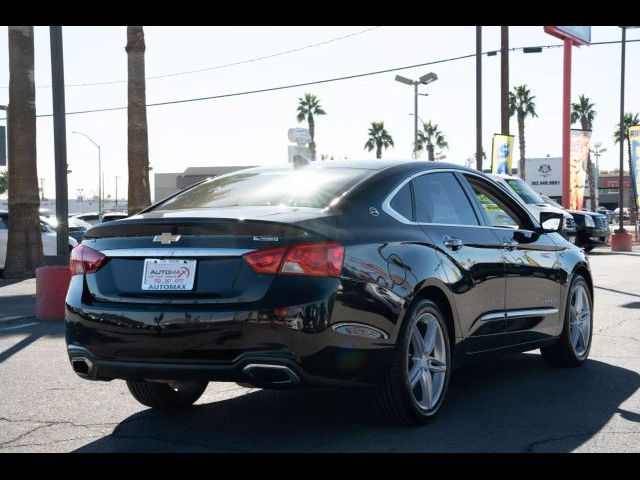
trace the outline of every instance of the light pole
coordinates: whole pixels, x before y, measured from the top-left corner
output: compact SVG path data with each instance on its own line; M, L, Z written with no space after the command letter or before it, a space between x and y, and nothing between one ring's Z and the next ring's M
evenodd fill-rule
M115 176L115 204L116 208L118 204L118 179L122 177L119 176Z
M418 80L413 80L396 74L395 80L406 85L410 85L414 87L414 144L413 153L415 159L418 151L418 95L426 96L426 94L419 94L418 87L421 84L427 85L437 80L438 78L436 74L432 72L430 72L420 77Z
M599 158L603 153L607 151L607 148L602 148L602 142L598 142L594 144L595 148L590 150L595 158L595 181L596 183L595 188L596 200L595 198L596 205L599 205Z
M99 210L98 212L99 216L102 215L102 182L101 159L101 147L90 137L82 132L76 131L72 131L72 133L79 134L86 138L97 147L98 151L98 165L99 181L98 183L99 191L98 195L99 199Z

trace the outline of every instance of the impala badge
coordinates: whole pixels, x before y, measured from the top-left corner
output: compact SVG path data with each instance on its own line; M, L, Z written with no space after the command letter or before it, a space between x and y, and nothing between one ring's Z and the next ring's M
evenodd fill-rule
M174 242L178 242L180 240L181 236L182 235L173 235L169 232L165 232L160 235L156 235L153 239L153 242L159 242L164 245L168 245Z

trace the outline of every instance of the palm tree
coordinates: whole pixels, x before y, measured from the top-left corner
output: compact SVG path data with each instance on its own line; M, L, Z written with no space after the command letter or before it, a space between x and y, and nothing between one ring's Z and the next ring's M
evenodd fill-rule
M0 194L2 194L6 192L8 188L8 171L4 170L1 174L0 172Z
M8 206L10 212L6 261L4 272L5 278L23 278L35 276L35 269L43 264L43 251L39 212L40 201L38 191L37 159L36 152L36 125L34 67L34 49L33 26L8 26L9 59L9 106L7 112L8 134Z
M623 125L624 137L622 141L626 140L628 149L628 155L629 173L633 172L632 163L631 143L629 137L629 127L637 125L640 125L640 114L636 113L626 112L623 118ZM614 137L615 143L620 143L621 139L621 127L619 122L616 126L616 130L614 133ZM632 191L633 196L630 205L635 206L630 208L637 211L637 205L636 206L635 198L637 198L637 192ZM633 180L630 184L634 185Z
M382 159L382 147L386 149L394 145L392 137L384 127L384 122L380 122L372 122L368 132L369 138L365 144L364 148L368 151L372 151L375 147L376 151L376 159Z
M143 26L127 26L127 43L126 48L128 64L128 211L130 215L138 212L150 204L148 141L146 106L145 62L144 57L146 47L144 39Z
M525 174L525 119L527 116L536 117L534 98L535 98L525 84L514 88L514 92L509 92L509 110L510 116L517 115L519 143L520 150L519 173L521 179L526 181Z
M591 131L593 127L593 121L597 113L594 109L594 104L590 103L590 99L584 95L580 95L578 103L572 103L571 122L573 124L579 121L582 129ZM595 175L589 150L587 161L587 166L590 190L589 194L591 199L590 205L593 212L597 210L596 184L597 180Z
M302 122L306 120L308 123L308 127L311 140L309 144L309 148L311 156L311 160L315 161L316 154L315 133L315 121L314 116L325 115L326 113L319 103L317 96L310 93L305 93L303 97L298 99L297 116L297 121Z
M433 124L431 120L423 123L423 131L418 131L418 150L421 150L425 145L428 153L428 161L435 161L434 147L437 147L442 150L449 146L445 136L438 128L438 124Z

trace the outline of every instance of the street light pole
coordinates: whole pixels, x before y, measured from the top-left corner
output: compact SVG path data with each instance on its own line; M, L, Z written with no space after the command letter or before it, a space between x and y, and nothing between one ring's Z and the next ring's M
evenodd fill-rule
M118 204L118 179L122 177L119 176L115 176L115 204L116 208Z
M98 185L99 209L98 214L101 215L102 213L102 182L101 159L101 147L90 137L82 132L78 131L72 131L72 133L79 134L86 138L97 147L98 151L98 166L99 180Z
M419 94L418 87L421 84L427 85L437 80L438 78L436 74L432 72L430 72L422 76L417 80L413 80L396 74L395 80L406 85L412 85L414 88L414 137L413 156L416 160L419 149L418 142L418 96L421 95L426 96L426 94Z

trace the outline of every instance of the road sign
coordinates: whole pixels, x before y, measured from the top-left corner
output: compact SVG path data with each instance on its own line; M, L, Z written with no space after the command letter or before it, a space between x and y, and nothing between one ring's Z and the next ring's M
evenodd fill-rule
M290 128L288 132L289 141L294 143L301 144L309 144L312 140L308 129L304 128Z

